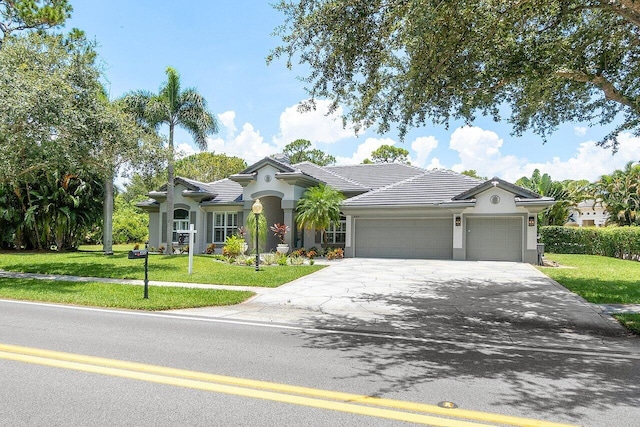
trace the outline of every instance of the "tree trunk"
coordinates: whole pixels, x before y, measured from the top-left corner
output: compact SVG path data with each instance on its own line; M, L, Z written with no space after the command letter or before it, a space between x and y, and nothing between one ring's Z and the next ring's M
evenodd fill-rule
M172 240L173 230L174 208L174 146L173 142L174 132L174 124L169 124L169 151L168 155L167 194L166 202L167 216L167 243L165 252L168 256L173 254Z
M113 255L113 216L114 200L113 196L114 192L113 181L113 173L110 173L105 182L105 190L103 212L103 251L105 255Z

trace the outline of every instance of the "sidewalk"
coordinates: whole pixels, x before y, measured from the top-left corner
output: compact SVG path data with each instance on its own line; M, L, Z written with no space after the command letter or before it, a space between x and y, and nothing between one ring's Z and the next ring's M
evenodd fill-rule
M124 279L119 279L92 277L85 277L62 275L27 273L12 272L0 270L0 278L26 278L46 280L66 281L77 282L93 282L119 284L124 284L140 286L144 285L144 280ZM270 288L246 286L221 285L194 283L172 282L167 282L150 280L148 285L152 286L179 287L211 289L232 290L253 292L257 294L262 294L273 290L275 288Z

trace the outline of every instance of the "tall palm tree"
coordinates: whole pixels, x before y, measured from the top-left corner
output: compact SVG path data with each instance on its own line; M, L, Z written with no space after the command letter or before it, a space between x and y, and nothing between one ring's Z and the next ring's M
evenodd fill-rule
M323 248L326 249L326 231L329 227L332 221L337 223L340 219L340 207L342 202L345 198L344 195L332 187L322 184L307 189L300 200L298 201L296 219L299 228L303 228L320 231L322 238Z
M180 84L180 77L176 70L171 67L166 68L167 80L161 87L158 94L152 94L146 91L138 91L126 96L127 102L136 112L141 124L151 127L157 130L163 125L168 125L169 129L168 147L167 190L167 239L166 254L173 254L172 241L174 198L174 131L177 126L181 127L188 131L199 149L204 150L207 146L206 137L218 131L218 124L213 114L208 111L205 99L193 88L188 88L181 91Z

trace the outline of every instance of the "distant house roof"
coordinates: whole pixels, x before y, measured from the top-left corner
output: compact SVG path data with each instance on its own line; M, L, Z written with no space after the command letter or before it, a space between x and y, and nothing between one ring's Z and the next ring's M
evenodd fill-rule
M349 199L342 204L346 207L363 207L434 205L450 200L460 193L476 186L482 181L447 170L436 169L427 171L422 170L421 174Z

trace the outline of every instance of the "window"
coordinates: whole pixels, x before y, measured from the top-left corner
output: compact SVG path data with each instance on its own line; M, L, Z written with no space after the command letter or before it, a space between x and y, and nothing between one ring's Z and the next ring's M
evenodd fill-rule
M330 244L344 244L346 240L346 219L341 219L338 223L332 222L327 230L327 242Z
M225 241L227 237L232 235L237 232L238 224L238 214L229 212L216 212L214 215L214 242L221 243Z
M174 212L173 227L172 242L177 244L181 243L179 239L184 232L189 230L189 211L182 209L176 209Z

